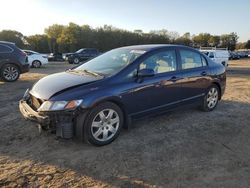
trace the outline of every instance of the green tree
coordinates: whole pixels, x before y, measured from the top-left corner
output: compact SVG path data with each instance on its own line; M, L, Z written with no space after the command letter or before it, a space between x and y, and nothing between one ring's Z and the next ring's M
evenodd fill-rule
M243 43L241 42L236 44L236 48L237 50L241 49L245 49L246 47L246 43Z
M48 40L48 36L46 35L40 35L36 34L38 35L34 35L26 37L25 38L28 44L27 45L28 48L35 51L42 53L46 53L50 52Z
M183 36L180 37L175 40L174 43L188 46L192 46L192 42L190 33L188 32L186 33L184 33Z
M56 41L57 42L59 51L63 52L64 51L75 51L84 46L83 43L83 33L82 28L78 25L73 23L69 23L69 25L64 27L62 30L61 35L60 34Z
M245 45L246 50L247 49L250 49L250 40L248 40Z
M234 50L236 49L236 45L239 37L238 36L236 33L233 32L229 34L225 34L221 35L221 47L228 48L228 49L233 51Z
M214 47L218 47L220 44L220 36L219 36L213 35L215 36L210 36L209 41L208 42L210 46Z
M211 36L209 33L200 33L200 34L193 37L193 41L195 45L195 46L200 47L205 47L209 46L209 40Z
M25 46L25 40L23 34L17 31L11 30L2 30L0 33L0 41L7 41L15 43L19 48L24 48Z
M182 37L186 39L187 39L191 40L191 36L190 32L185 32L187 33L184 33Z
M49 43L50 52L58 52L58 46L57 39L60 38L61 35L63 30L65 29L65 26L56 24L55 24L51 26L49 26L49 27L45 29L45 33L48 37Z

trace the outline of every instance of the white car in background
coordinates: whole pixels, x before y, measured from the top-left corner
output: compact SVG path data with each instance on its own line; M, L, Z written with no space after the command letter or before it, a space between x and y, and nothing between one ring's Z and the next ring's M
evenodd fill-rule
M42 66L43 65L48 64L48 59L47 55L41 54L37 52L29 50L23 50L27 55L28 57L28 61L31 67L38 68Z
M205 54L211 59L215 62L218 63L220 63L223 64L226 68L228 65L230 55L229 51L227 49L217 48L210 48L209 50L209 47L204 47L206 48L201 48L200 51Z

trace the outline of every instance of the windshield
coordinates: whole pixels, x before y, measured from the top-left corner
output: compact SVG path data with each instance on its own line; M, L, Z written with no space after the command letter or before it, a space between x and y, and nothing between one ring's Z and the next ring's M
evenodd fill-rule
M85 49L79 49L79 50L74 53L80 53Z
M116 49L108 52L91 60L76 68L75 70L79 71L80 70L85 70L99 74L105 75L106 76L110 76L115 74L121 70L140 56L144 53L146 52L144 51L139 50L123 49Z

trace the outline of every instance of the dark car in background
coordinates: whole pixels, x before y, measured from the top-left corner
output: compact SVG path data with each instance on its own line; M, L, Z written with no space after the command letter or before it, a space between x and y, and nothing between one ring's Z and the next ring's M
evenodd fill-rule
M50 53L48 56L48 61L60 61L58 62L64 61L63 56L63 54L61 53Z
M230 54L229 59L232 60L237 60L241 58L241 57L238 53L234 52L230 52Z
M237 53L240 57L241 58L247 58L248 57L248 53L244 51L238 51Z
M213 62L212 60L195 49L183 46L175 45L140 45L120 48L112 50L97 57L77 67L67 71L47 76L38 81L31 89L26 91L23 98L19 104L20 110L25 118L39 123L41 129L48 130L55 132L57 136L65 138L71 138L74 136L96 145L103 145L108 144L118 137L122 127L128 127L132 119L136 118L140 118L164 112L170 109L186 104L200 106L203 111L211 111L215 109L225 90L226 82L226 74L225 67L221 64Z
M0 77L3 81L10 82L16 81L19 78L20 74L24 73L29 71L28 57L27 57L26 53L19 49L15 44L10 42L0 41Z
M100 54L99 50L92 48L84 48L79 50L74 53L68 53L66 56L67 59L70 64L79 64L80 62L88 60L93 58L99 55Z

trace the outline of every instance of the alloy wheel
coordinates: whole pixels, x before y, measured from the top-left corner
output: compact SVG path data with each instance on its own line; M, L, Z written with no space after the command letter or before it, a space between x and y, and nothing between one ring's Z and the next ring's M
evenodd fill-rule
M34 61L32 65L34 66L32 67L39 68L41 65L39 61Z
M104 142L105 141L107 141L113 138L117 132L119 128L120 123L120 119L118 114L115 110L111 109L105 109L101 111L100 111L94 118L91 125L91 132L93 136L96 140Z
M77 58L75 58L74 61L75 64L78 64L79 63L79 59Z
M3 72L3 76L5 80L9 81L13 81L17 79L19 75L19 72L17 68L13 66L8 66L4 68Z
M216 88L212 87L209 91L207 95L207 105L209 109L213 109L216 105L218 101L219 96L218 94L218 90Z

